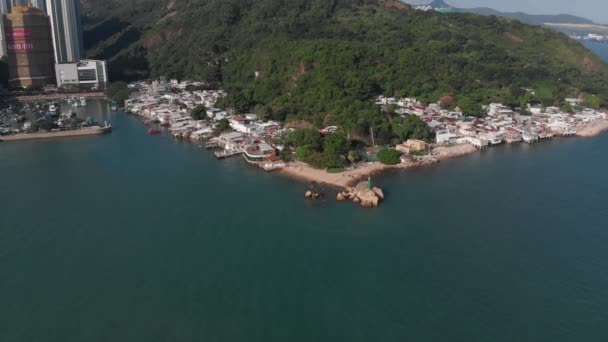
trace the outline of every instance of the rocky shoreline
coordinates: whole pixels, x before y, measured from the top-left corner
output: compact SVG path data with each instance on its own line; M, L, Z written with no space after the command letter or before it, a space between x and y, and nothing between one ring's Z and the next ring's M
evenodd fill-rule
M413 160L396 165L384 165L378 162L372 162L359 165L355 168L339 173L329 173L325 170L316 169L304 163L298 162L290 162L280 171L285 175L305 181L328 185L341 189L336 196L336 201L351 201L364 207L377 207L384 199L384 194L380 188L372 188L366 191L362 185L368 184L364 180L388 170L403 170L431 166L441 161L474 153L480 150L469 144L451 146L441 146L434 149L433 159L418 161ZM591 137L596 136L608 130L608 120L603 120L584 126L578 127L576 135L580 137ZM315 193L311 193L307 198L314 198Z

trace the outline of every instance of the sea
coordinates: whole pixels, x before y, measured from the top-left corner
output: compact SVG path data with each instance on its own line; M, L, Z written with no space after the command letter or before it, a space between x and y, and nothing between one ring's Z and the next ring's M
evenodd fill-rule
M219 161L199 146L174 140L169 136L149 136L140 119L121 113L112 113L106 101L90 101L78 114L112 121L115 130L104 136L0 144L0 342L195 341L249 342L372 341L604 341L608 335L608 158L608 134L592 138L564 138L532 145L502 146L444 162L434 167L388 173L372 180L387 192L385 204L371 211L329 199L317 203L305 200L306 183L280 175L264 173L238 158ZM606 44L592 47L608 58Z

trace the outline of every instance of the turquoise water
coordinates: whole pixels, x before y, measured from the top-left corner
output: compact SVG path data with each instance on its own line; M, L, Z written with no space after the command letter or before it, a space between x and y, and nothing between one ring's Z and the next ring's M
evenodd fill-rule
M595 52L597 55L603 59L608 61L608 44L591 42L586 41L582 44L584 45L588 48Z
M121 114L110 114L106 104L95 102L87 110L112 121L116 129L111 135L60 140L0 144L0 341L445 341L602 341L608 334L608 210L607 206L608 135L587 139L564 139L533 145L504 146L423 169L389 174L375 180L387 193L387 202L376 210L365 210L331 200L314 204L303 200L304 183L249 167L239 158L219 162L198 147L163 136L150 137L137 119Z

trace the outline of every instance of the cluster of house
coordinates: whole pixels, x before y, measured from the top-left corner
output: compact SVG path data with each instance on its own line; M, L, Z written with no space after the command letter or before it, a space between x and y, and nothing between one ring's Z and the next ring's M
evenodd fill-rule
M602 35L591 33L590 33L586 35L571 35L570 37L577 40L581 40L588 41L604 43L608 42L608 35Z
M442 13L449 13L453 12L453 8L444 3L440 3L439 6L433 6L433 4L423 5L418 5L411 7L415 10L427 12L432 11L434 11Z
M150 123L157 123L162 126L166 126L174 137L198 141L207 140L206 147L218 149L215 153L216 158L224 158L237 155L243 155L248 162L258 164L267 170L279 168L284 165L278 162L277 152L282 147L273 145L274 139L285 131L281 124L275 121L261 121L256 114L236 114L230 109L220 109L215 107L218 100L226 95L222 90L192 90L200 89L203 84L199 82L161 80L150 82L138 82L129 85L134 91L129 99L124 103L126 111L143 117ZM232 130L214 137L215 128L223 121L227 122ZM204 107L204 118L193 118L191 112Z
M414 98L399 98L380 96L376 98L376 103L386 108L390 105L397 106L396 113L400 115L415 115L421 117L434 132L437 145L455 144L470 144L480 149L493 145L504 143L526 142L530 143L556 136L566 136L576 134L578 128L608 118L606 113L587 108L579 110L575 113L567 113L556 107L544 107L528 105L527 112L531 115L523 115L499 103L493 103L484 107L486 114L483 118L466 117L457 107L451 111L442 108L438 102L425 106ZM580 108L583 103L578 99L564 99L574 108Z
M151 82L139 82L128 85L135 91L125 103L126 111L141 116L151 123L155 122L167 127L174 137L196 140L206 140L208 148L217 148L216 157L223 158L235 155L243 155L248 162L257 164L267 169L274 169L285 166L279 162L278 153L283 147L275 143L287 130L277 121L263 121L252 113L237 114L229 109L216 108L219 99L227 95L221 90L202 90L202 83L198 82L160 80ZM608 119L606 113L586 108L581 109L573 113L567 113L556 107L527 106L527 115L523 115L500 103L493 103L484 107L486 115L481 118L465 116L457 107L453 110L443 109L439 103L425 105L413 98L400 98L379 96L374 101L385 109L395 105L397 115L417 115L435 132L435 145L462 144L470 144L480 149L497 144L523 142L531 143L556 136L574 135L581 126L588 125L598 120ZM423 141L411 140L396 147L408 155L419 155L430 150L430 146ZM231 131L215 136L216 126L228 123ZM564 99L574 108L582 108L583 102L578 99ZM193 118L191 113L204 107L204 116ZM327 131L337 128L328 126Z

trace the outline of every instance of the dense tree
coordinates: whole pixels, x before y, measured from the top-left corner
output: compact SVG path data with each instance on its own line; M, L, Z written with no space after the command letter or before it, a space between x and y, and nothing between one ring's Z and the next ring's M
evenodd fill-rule
M127 85L124 81L118 81L109 84L106 90L106 96L115 101L122 103L130 97L131 91Z
M316 151L320 151L323 146L323 140L319 132L313 129L296 129L291 132L289 132L286 140L287 144L294 147L305 146L309 146L312 150Z
M206 109L204 105L201 105L194 108L190 111L190 116L195 120L203 120L207 118L206 111Z
M289 146L285 146L280 152L279 156L281 160L285 162L289 162L292 161L293 157L293 151Z
M216 124L213 130L213 134L216 136L218 136L222 133L230 129L230 124L228 120L224 119L222 119Z
M312 148L308 145L305 145L297 147L296 152L296 159L300 161L304 161L304 162L308 161L311 156L315 153L314 149Z
M88 56L108 58L111 70L118 70L126 78L141 76L163 76L205 81L210 85L222 86L230 94L222 103L239 111L254 111L264 118L308 120L320 128L329 118L349 135L368 135L372 130L382 140L392 137L390 121L370 102L375 95L413 95L423 102L435 102L450 93L459 107L469 115L482 115L480 104L505 98L514 106L519 106L527 88L534 88L540 101L548 105L559 104L565 96L595 94L590 103L600 105L608 100L608 66L578 43L561 34L546 29L528 26L513 20L467 14L445 14L387 8L378 0L184 0L173 2L168 7L163 0L117 1L90 0L84 3ZM444 97L443 105L451 108Z
M401 117L393 119L393 130L395 134L399 137L400 141L404 141L410 139L415 139L422 140L430 143L433 137L433 132L423 120L419 117L415 115L409 115L405 117Z
M347 139L345 135L340 131L334 133L330 133L325 136L323 140L323 150L330 153L335 154L341 155L342 154L347 153L349 146L350 148L350 143Z
M470 116L480 117L484 114L480 102L468 96L462 96L458 101L458 105L460 109L465 115Z
M386 165L395 165L400 163L401 162L400 158L402 154L402 153L394 149L384 148L378 152L377 157L380 162Z

